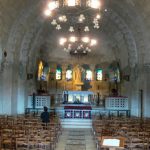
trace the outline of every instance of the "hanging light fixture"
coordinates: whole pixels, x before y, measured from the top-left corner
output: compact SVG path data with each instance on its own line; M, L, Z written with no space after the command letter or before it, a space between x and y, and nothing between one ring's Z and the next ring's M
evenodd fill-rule
M78 7L76 6L83 7L89 7L95 9L100 9L102 6L102 0L50 0L48 3L48 8L51 10L53 10L57 8L64 7Z
M71 53L69 54L86 54L92 51L92 48L97 45L97 40L86 35L89 34L95 30L99 30L100 26L100 22L102 17L102 11L106 11L103 7L102 2L104 0L50 0L47 5L46 9L44 12L45 16L49 18L50 21L51 19L51 24L57 31L61 30L67 35L68 32L68 36L64 36L64 37L59 39L59 45L63 47L64 51L69 52ZM82 30L82 34L80 34L81 32Z
M79 27L78 32L74 33L72 34L74 35L70 35L62 37L59 40L59 45L63 48L65 52L69 52L72 55L86 55L91 52L91 49L95 47L94 46L98 45L97 44L97 40L86 35L87 36L82 35L82 32Z
M50 0L47 5L46 9L44 12L45 16L51 18L49 19L56 20L56 23L52 23L54 22L50 23L58 30L64 29L64 25L66 28L66 24L68 24L68 29L66 29L73 33L72 29L70 30L70 26L71 26L76 23L82 23L84 27L83 26L83 31L85 28L85 32L89 31L91 26L89 26L87 25L92 22L93 22L93 29L99 29L100 27L100 23L102 8L102 1L104 0ZM57 22L60 26L56 28L57 24ZM86 27L88 26L88 30ZM83 13L80 13L81 12ZM90 15L91 14L93 15Z

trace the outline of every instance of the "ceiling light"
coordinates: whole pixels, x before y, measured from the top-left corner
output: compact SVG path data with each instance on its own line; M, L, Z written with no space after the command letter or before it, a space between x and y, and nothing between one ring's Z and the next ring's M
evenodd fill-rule
M83 37L82 40L84 43L88 43L89 41L89 37Z
M95 46L98 42L94 39L91 39L90 36L92 31L100 28L101 22L101 15L102 9L101 11L100 9L102 5L101 0L47 0L50 1L47 6L47 10L44 12L48 19L50 19L51 25L57 30L61 30L61 34L63 31L66 36L67 37L61 38L60 37L59 43L66 52L70 52L70 54L77 55L85 55L92 50L91 48ZM106 10L103 9L105 12Z
M97 44L97 40L93 39L89 38L91 37L86 36L81 38L81 37L72 36L70 37L66 37L60 38L59 43L61 45L62 45L65 52L70 52L71 55L85 55L89 53L90 51L91 53L91 48L89 48Z
M60 38L59 43L60 45L64 45L67 41L67 39L65 38Z
M97 24L95 24L94 27L95 29L99 29L101 27Z
M61 28L62 27L58 24L57 23L56 30L60 30Z
M63 17L61 16L59 16L59 21L63 21Z
M67 18L64 14L63 16L63 21L66 22L67 20Z
M70 32L74 32L74 30L73 26L70 26L69 30Z
M50 16L51 22L51 24L55 26L56 24L56 30L59 30L64 27L64 28L67 26L62 25L62 23L67 23L66 25L72 26L76 24L81 23L82 27L83 27L83 31L87 32L91 31L91 27L89 24L93 21L93 26L96 30L97 29L99 28L100 20L99 22L101 15L100 17L100 12L99 8L101 7L101 0L50 0L50 1L47 6L47 10L44 12L47 17ZM78 16L76 15L75 11L79 12L83 12ZM75 32L75 27L73 30L66 27L69 29L69 32ZM71 7L69 6L76 6L78 5L75 10ZM98 9L97 10L90 9L92 8ZM95 13L94 14L90 12L92 11L91 10ZM51 21L54 20L56 21ZM54 14L53 12L54 10ZM93 14L91 15L89 14ZM51 15L52 14L54 15ZM96 17L93 17L94 16ZM86 27L87 26L89 27Z
M59 18L58 18L60 22L66 22L67 20L67 18L64 14L63 16L59 16Z
M74 52L74 53L78 53L76 49Z
M88 26L85 26L84 31L86 32L90 31Z
M90 0L89 4L91 8L98 9L102 6L101 5L100 0Z
M57 25L57 23L55 19L53 19L51 23L53 25Z
M52 1L50 2L49 2L48 6L49 10L53 10L57 8L58 8L58 4L57 1Z
M76 0L68 0L67 2L68 6L75 6L76 4Z
M91 52L91 49L88 47L86 47L86 51Z
M101 17L98 13L96 16L96 19L100 19Z
M77 41L77 37L73 36L72 35L69 39L69 41L74 43L75 42Z
M97 44L97 41L95 39L91 39L90 47L91 46L93 46Z
M44 13L45 15L46 16L51 16L52 11L51 13L51 11L47 9L47 11L46 9Z
M68 50L70 50L72 45L70 44L68 44Z

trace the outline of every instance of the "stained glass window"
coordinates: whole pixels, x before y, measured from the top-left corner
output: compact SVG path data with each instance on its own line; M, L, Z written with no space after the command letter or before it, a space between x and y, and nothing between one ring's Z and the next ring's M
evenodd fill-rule
M67 81L72 80L72 70L70 69L69 68L66 72L66 79L69 80Z
M86 80L90 80L88 81L92 80L92 71L90 70L86 70Z
M120 72L118 68L117 68L113 70L110 70L109 74L109 78L110 82L120 82Z
M62 78L62 69L61 68L57 68L56 71L56 80L61 80Z
M102 69L97 69L96 72L96 80L101 81L103 77L102 73Z

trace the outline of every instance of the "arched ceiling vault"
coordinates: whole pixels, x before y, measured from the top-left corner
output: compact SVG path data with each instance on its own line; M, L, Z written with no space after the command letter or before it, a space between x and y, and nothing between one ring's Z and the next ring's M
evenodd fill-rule
M43 50L43 57L48 61L56 61L56 59L60 58L60 61L69 61L71 58L74 62L79 61L71 57L60 49L57 44L53 44L56 40L54 34L53 28L49 24L42 15L42 10L45 4L43 0L27 0L22 2L18 2L18 0L14 0L5 2L2 0L0 0L1 11L3 15L2 25L3 25L1 33L2 49L6 49L9 53L10 61L14 62L14 52L18 62L20 61L26 64L33 64L32 61L36 61L36 56L37 58L42 48ZM141 54L147 52L147 50L150 46L147 42L147 38L150 34L150 27L149 23L145 18L150 12L145 12L143 7L147 4L147 8L149 4L150 6L150 1L142 0L144 3L139 2L130 0L110 0L108 7L108 12L104 16L101 29L99 30L98 35L101 42L99 46L95 51L85 58L82 59L82 62L87 62L87 60L97 63L106 62L110 62L116 59L119 60L124 60L121 62L128 62L124 65L129 65L133 68L139 62ZM10 21L4 20L8 17ZM44 44L47 44L43 47L43 46ZM16 7L15 2L17 5Z

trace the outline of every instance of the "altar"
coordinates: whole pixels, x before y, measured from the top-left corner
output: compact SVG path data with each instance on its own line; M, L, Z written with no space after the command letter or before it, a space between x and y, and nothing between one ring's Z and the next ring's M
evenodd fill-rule
M92 104L93 102L94 97L94 93L90 91L64 91L63 94L63 103L66 104Z
M68 118L69 120L69 118L82 119L91 119L91 113L92 107L89 105L67 105L69 106L64 106L65 115L64 118Z
M94 97L94 93L90 91L64 91L63 94L64 113L64 118L81 119L91 119L91 112L92 108L91 105L93 102Z

